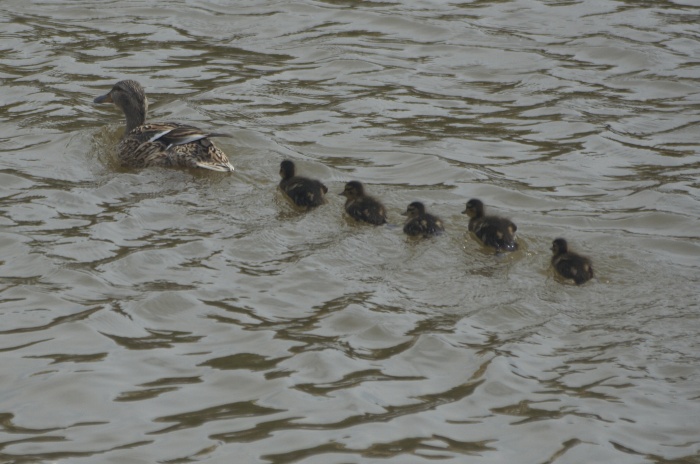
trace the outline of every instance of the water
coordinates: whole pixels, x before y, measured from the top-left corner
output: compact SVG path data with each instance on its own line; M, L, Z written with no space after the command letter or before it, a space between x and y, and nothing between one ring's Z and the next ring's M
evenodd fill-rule
M691 1L405 2L94 2L5 0L0 7L0 251L0 463L371 462L700 463L699 256L700 7ZM125 170L113 160L123 121L116 108L94 106L91 100L125 77L141 81L151 100L151 120L177 120L233 135L218 141L238 170L232 175L159 169ZM520 252L498 257L481 248L466 232L465 202L473 196L519 225ZM280 160L294 159L302 173L322 179L331 189L328 204L307 214L293 209L276 190ZM357 178L389 207L391 226L379 228L357 225L342 215L342 186ZM551 240L560 235L593 260L598 278L581 288L559 281L549 268ZM427 241L403 236L400 212L417 199L445 221L447 234Z

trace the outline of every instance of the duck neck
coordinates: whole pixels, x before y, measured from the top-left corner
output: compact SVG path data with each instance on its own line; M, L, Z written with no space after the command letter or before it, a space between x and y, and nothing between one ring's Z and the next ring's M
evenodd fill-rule
M131 132L135 128L144 124L145 120L145 108L140 108L133 111L125 112L126 124L125 135Z
M148 103L144 96L134 95L129 95L125 98L121 98L114 103L123 110L126 121L126 127L124 135L128 134L135 128L144 124L148 107Z

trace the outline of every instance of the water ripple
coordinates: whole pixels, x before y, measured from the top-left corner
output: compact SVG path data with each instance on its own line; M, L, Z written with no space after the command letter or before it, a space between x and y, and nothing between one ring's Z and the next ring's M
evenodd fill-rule
M146 5L113 1L90 6L73 0L33 3L10 0L1 14L0 94L0 353L0 462L230 462L233 455L239 462L508 462L695 462L698 452L698 272L700 207L698 145L698 7L691 2L577 1L444 3L335 0L298 3L205 1L194 4L161 0ZM232 135L219 143L238 168L234 175L158 169L135 171L118 166L114 151L124 123L118 110L91 102L122 78L137 78L148 90L151 119L186 122ZM520 251L498 256L476 243L461 212L471 197L482 198L491 212L512 218L518 226ZM304 174L322 179L329 188L327 204L311 212L296 211L277 190L279 162L291 157ZM551 240L560 235L593 260L597 279L580 288L555 277L549 263ZM343 215L342 186L356 178L387 205L390 225L380 228L360 225ZM446 223L446 234L429 240L406 239L399 213L420 199Z

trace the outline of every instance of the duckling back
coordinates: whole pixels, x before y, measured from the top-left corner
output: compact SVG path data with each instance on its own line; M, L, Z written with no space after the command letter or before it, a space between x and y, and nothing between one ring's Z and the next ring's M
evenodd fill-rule
M552 264L556 271L563 277L567 279L573 279L576 285L581 285L594 277L594 273L591 262L588 258L572 253L566 253L562 255L552 257Z
M492 247L499 251L516 251L518 246L515 240L515 233L517 230L517 226L509 220L504 218L493 216L485 216L487 217L475 218L470 219L468 229L474 233L486 246Z
M348 214L355 219L375 225L382 225L386 223L386 209L381 203L372 197L368 196L356 199L348 199L346 202L345 209Z
M307 207L315 207L324 203L324 196L328 191L327 187L318 180L297 176L287 179L282 179L279 184L281 191L294 203L298 206Z
M554 254L551 259L552 266L561 276L567 279L573 279L577 285L581 285L594 277L594 273L591 260L576 253L568 251L568 245L566 240L560 238L554 240L552 248Z
M441 234L444 230L444 226L441 220L437 217L426 212L425 204L419 202L412 202L407 208L403 215L408 217L403 228L404 233L410 236L422 236L426 237Z
M411 236L425 236L423 237L439 235L444 232L444 227L441 220L427 213L426 215L408 220L405 224L403 228L404 233Z

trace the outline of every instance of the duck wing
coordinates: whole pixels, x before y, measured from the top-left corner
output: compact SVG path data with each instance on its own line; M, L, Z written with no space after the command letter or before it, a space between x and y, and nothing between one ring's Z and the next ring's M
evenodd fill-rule
M159 142L165 145L166 149L172 146L183 145L195 142L203 139L217 137L231 137L227 134L206 132L196 127L188 125L173 123L155 123L153 124L145 124L134 129L129 135L138 138L142 143L149 142Z
M193 126L175 123L149 123L137 127L124 137L120 145L120 150L123 163L134 167L153 166L167 166L196 167L223 172L230 172L234 170L226 155L209 139L213 137L227 137L227 134L206 132Z

